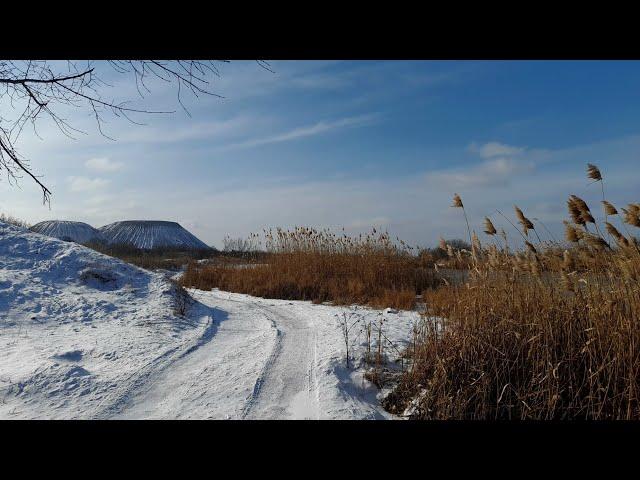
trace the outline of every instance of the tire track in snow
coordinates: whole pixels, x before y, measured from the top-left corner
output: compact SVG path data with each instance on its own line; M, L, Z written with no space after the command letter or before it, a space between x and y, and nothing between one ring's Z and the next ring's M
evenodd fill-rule
M279 338L268 332L278 332L274 324L262 310L261 306L252 301L237 301L215 292L207 292L189 289L189 293L195 300L216 311L216 327L210 335L205 332L199 341L182 353L174 355L175 361L166 368L159 370L147 384L135 392L126 408L116 415L122 418L241 418L247 399L256 388L253 379L258 378L270 353L275 357L273 339Z
M278 305L271 304L267 305L258 305L266 317L270 319L278 332L277 342L256 383L252 394L244 408L242 418L278 419L285 418L319 418L319 394L315 369L316 357L317 333L301 315L289 312L291 304L283 305L287 308L275 310Z
M125 380L126 387L113 393L99 403L103 404L107 403L96 417L101 418L107 418L123 412L132 399L137 395L140 390L152 383L154 378L158 376L174 363L190 354L210 341L213 337L215 333L215 319L211 311L209 315L203 315L199 318L208 317L207 325L194 344L188 345L185 350L185 344L172 348L145 364L130 375ZM198 302L198 313L211 310L209 308Z
M274 328L276 332L275 342L271 352L259 376L256 381L251 395L247 400L242 411L241 419L245 419L253 407L262 389L266 377L276 359L279 355L282 343L282 333L276 326L276 322L263 313L264 317L271 322L272 328Z

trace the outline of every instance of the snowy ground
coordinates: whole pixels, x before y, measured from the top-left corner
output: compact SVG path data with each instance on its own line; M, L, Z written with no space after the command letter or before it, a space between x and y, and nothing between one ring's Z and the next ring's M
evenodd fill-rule
M336 313L346 309L297 301L271 300L215 290L211 292L191 290L192 297L213 309L214 335L210 341L192 354L178 362L132 401L133 405L121 415L126 418L306 419L371 419L392 418L379 405L380 391L363 377L363 369L347 369L345 363L345 349ZM418 320L417 314L410 312L387 313L384 331L389 339L400 346L410 338L414 323ZM363 320L379 320L378 310L360 309ZM364 354L366 343L362 334L355 344L356 356Z
M219 291L189 291L194 301L186 317L174 313L174 288L162 274L147 272L85 248L0 224L0 418L61 418L326 419L371 419L392 418L379 405L380 392L363 377L363 368L345 367L345 347L337 314L351 309L297 301L269 300ZM366 340L361 327L385 317L383 334L399 349L408 342L419 316L414 312L384 312L358 308L358 321L351 334L356 367L365 350ZM397 354L388 344L386 352L392 357Z

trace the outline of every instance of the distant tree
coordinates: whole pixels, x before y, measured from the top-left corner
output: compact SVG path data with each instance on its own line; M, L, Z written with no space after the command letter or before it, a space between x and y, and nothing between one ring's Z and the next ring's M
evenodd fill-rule
M460 239L450 239L444 241L449 245L455 250L463 250L471 251L471 245L467 241ZM448 257L447 252L442 250L440 247L435 247L423 250L426 252L435 260L440 260Z
M471 251L471 246L467 241L460 239L449 239L451 240L446 240L446 243L456 250L463 250Z
M174 113L129 107L130 101L116 102L103 97L102 90L109 85L102 80L92 61L20 61L0 60L0 143L0 171L4 170L10 182L16 181L21 174L27 174L42 190L43 202L50 202L51 192L34 173L30 166L29 159L23 157L14 147L26 124L30 124L36 132L36 121L43 116L49 117L64 135L73 138L74 133L84 133L70 124L60 113L61 109L68 107L87 109L94 116L99 132L106 137L102 129L105 115L113 115L138 124L131 116L139 114ZM175 60L126 60L107 62L118 74L127 75L136 86L138 92L142 98L151 92L147 82L153 78L176 84L178 102L186 110L182 101L182 90L187 90L197 97L201 94L219 96L211 91L210 75L219 76L217 61ZM259 65L268 70L269 66L266 62L258 61Z

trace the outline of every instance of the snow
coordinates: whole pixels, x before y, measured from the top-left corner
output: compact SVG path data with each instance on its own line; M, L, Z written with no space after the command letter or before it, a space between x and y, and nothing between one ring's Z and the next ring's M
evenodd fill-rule
M24 418L299 419L394 419L380 406L381 392L365 379L362 360L366 343L360 326L384 318L384 335L400 349L410 341L414 326L421 320L417 312L356 309L358 324L353 330L351 368L345 366L345 349L337 313L353 312L353 308L314 304L302 301L271 300L220 291L189 290L192 303L185 317L174 314L176 287L162 274L145 271L75 244L35 234L0 223L0 419ZM396 353L389 347L386 351L392 358Z
M31 231L44 235L78 243L99 242L103 242L104 238L98 230L87 224L82 222L54 220L50 220L37 223L30 228Z
M210 341L193 355L179 362L133 401L134 405L118 417L132 419L144 418L157 419L189 418L238 419L389 419L394 417L382 409L380 402L383 394L365 378L361 362L366 343L363 336L355 342L356 368L346 369L344 343L336 314L351 309L307 302L265 299L217 290L207 292L193 289L189 291L197 301L214 309L215 333ZM400 348L409 344L415 324L421 320L417 312L400 311L396 314L386 315L384 334ZM377 322L382 311L364 308L358 308L363 321Z
M108 418L126 406L129 394L199 342L206 333L210 321L207 309L195 304L191 318L182 318L174 314L174 286L160 274L151 273L78 245L27 232L0 222L0 418Z
M165 248L210 249L207 245L185 229L176 222L160 221L119 221L99 228L109 244L116 244L127 245L142 249Z

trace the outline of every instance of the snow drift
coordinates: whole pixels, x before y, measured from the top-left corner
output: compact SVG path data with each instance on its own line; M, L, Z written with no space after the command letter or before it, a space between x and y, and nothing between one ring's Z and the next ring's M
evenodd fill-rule
M104 242L104 238L100 231L89 225L82 222L54 220L40 222L34 225L29 230L44 235L67 241L72 241L77 243L100 242Z
M0 418L108 418L127 407L136 388L150 381L176 359L197 347L211 332L212 321L207 308L194 302L187 317L176 314L177 288L160 274L149 272L76 244L37 234L0 222Z
M179 223L166 221L119 221L99 228L109 244L116 245L123 245L143 249L165 248L178 249L210 249L207 245L185 229Z

